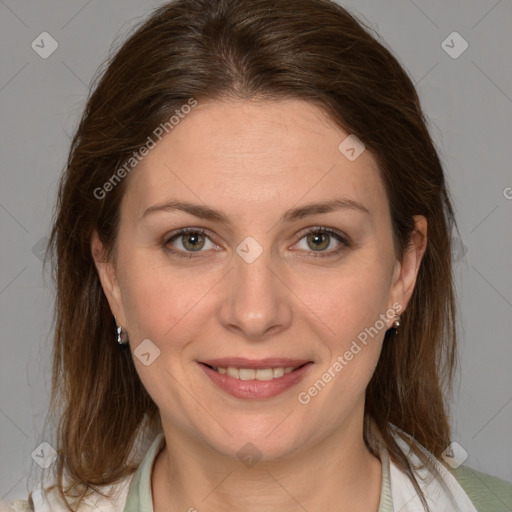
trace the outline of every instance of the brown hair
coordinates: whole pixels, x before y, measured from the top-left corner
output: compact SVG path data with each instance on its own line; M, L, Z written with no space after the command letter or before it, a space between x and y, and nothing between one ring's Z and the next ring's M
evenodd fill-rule
M109 257L114 260L120 203L130 178L120 180L103 200L95 194L170 115L190 100L241 99L302 99L318 106L346 131L356 135L377 160L389 200L396 257L401 260L414 227L413 215L424 215L428 222L428 241L414 291L397 333L388 330L377 367L367 389L365 417L373 421L393 460L408 474L428 509L408 461L393 438L391 425L399 426L438 458L451 440L443 393L451 388L455 359L455 301L452 278L450 238L455 222L441 164L429 132L413 83L395 58L367 25L333 2L323 0L180 0L161 5L119 48L93 88L72 142L66 168L60 183L54 223L49 243L56 286L54 363L52 383L52 412L58 415L56 479L62 498L83 497L98 486L111 484L135 470L138 461L130 457L139 432L158 428L159 412L137 376L130 351L119 351L115 338L113 318L97 274L91 252L91 233L96 229ZM376 436L366 421L364 436L369 447L374 450Z

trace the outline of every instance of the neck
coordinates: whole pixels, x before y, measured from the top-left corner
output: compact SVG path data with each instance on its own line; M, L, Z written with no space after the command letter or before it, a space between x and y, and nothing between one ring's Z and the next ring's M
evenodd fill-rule
M183 433L175 429L164 428L166 444L155 461L152 476L153 506L155 512L199 511L203 512L224 510L250 512L265 510L285 512L303 509L312 512L331 510L346 512L357 510L376 512L379 504L382 474L380 460L372 455L362 439L362 421L360 429L342 429L331 436L279 460L260 461L249 467L236 460L222 455L194 439L187 438Z

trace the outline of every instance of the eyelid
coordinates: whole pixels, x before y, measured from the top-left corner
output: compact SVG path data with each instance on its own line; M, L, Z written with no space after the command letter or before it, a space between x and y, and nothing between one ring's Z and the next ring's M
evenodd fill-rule
M298 233L299 240L305 236L311 233L324 233L337 235L343 242L347 244L347 245L351 243L351 239L345 233L334 228L319 225L315 225L304 229Z

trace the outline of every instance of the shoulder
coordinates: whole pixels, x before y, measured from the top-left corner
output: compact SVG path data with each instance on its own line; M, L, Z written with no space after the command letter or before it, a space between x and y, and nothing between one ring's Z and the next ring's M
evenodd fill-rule
M447 508L439 507L434 510L450 510L480 512L499 512L512 511L512 483L506 481L494 476L476 470L468 466L462 465L454 469L435 457L413 438L404 432L396 428L395 437L398 444L411 463L417 481L428 500L432 500L437 504L451 504ZM402 491L403 496L396 492L397 498L407 498L416 494L413 488L409 484L407 476L391 464L391 474L395 476L395 483L399 484L395 490ZM413 443L430 461L432 467L427 467L418 457L418 453L412 450ZM410 439L410 443L405 441Z
M111 498L106 498L96 492L92 494L83 501L76 512L123 512L131 490L132 500L138 498L138 489L132 489L136 484L140 485L141 474L150 475L152 462L159 449L163 446L165 440L162 431L155 436L151 435L146 438L142 437L134 449L134 459L144 456L137 469L125 477L110 485L100 487L100 491L108 494ZM0 512L70 512L56 487L53 488L38 486L32 492L28 499L14 501L9 504L0 503ZM150 483L145 482L146 487L150 489Z
M7 505L0 506L0 512L69 512L69 510L60 496L58 489L54 488L49 491L38 487L32 491L31 496L27 499L14 501ZM88 497L78 508L77 512L89 512L101 510L103 512L122 512L125 504L131 482L134 476L133 473L113 484L100 489L111 494L111 498L106 498L96 493Z
M450 471L464 490L479 512L498 512L504 510L512 510L512 483L492 475L487 474L467 466L461 465L456 469Z

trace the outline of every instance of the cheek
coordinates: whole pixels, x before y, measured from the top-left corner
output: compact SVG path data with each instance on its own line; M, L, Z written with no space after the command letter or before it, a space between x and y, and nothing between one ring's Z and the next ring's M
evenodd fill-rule
M352 409L362 398L378 362L384 336L390 322L382 320L380 315L385 315L388 309L387 280L378 272L370 272L363 274L347 272L347 275L333 277L330 282L329 293L317 296L317 307L323 322L329 326L328 334L322 337L325 354L317 370L303 390L302 400L314 400L318 410L330 410L329 416L333 422L338 422L345 412Z
M216 279L208 273L198 274L187 271L171 270L167 265L154 265L147 259L139 257L130 259L124 267L123 278L123 301L130 335L142 340L148 338L163 346L166 340L173 338L172 348L179 348L180 344L177 336L183 339L192 338L203 323L196 321L198 316L205 317L208 306L208 291L214 287Z
M296 275L292 285L297 294L309 308L314 318L321 321L328 336L343 345L350 338L357 336L363 329L374 325L379 316L386 313L389 303L390 282L385 267L375 258L355 257L335 269L326 269L320 272Z
M382 267L374 266L367 268L366 272L357 273L339 282L336 288L339 298L340 308L336 308L336 304L331 304L331 318L335 319L334 329L338 334L335 342L330 345L331 356L331 373L335 370L341 395L347 392L358 394L363 393L373 373L378 361L384 336L391 323L387 316L389 304L389 281ZM348 401L351 397L345 396Z

